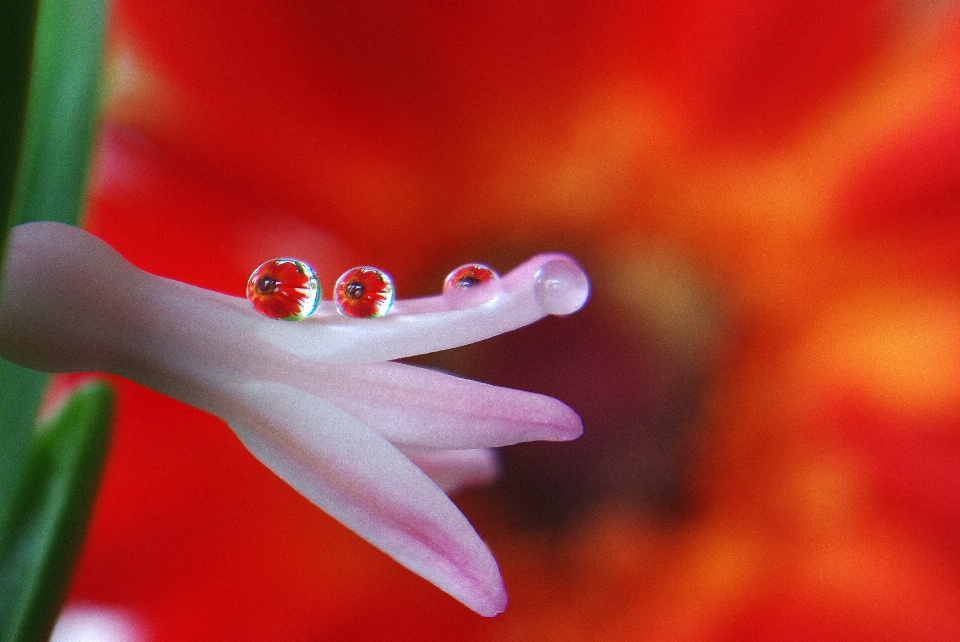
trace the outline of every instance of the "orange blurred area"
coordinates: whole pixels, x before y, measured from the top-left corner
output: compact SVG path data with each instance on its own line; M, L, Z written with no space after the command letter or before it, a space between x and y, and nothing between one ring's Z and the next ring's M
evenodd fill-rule
M109 605L136 615L152 640L827 640L960 640L960 12L950 4L897 0L674 0L670 2L330 2L244 0L189 4L119 0L111 32L109 90L88 226L144 270L240 296L251 269L275 256L295 256L314 265L326 290L346 268L369 263L393 274L399 298L439 292L444 274L457 265L478 260L504 271L535 252L558 249L576 255L593 279L592 300L581 313L420 361L477 379L556 396L583 415L586 435L571 444L528 444L504 449L501 481L457 498L500 562L512 603L502 616L485 621L359 540L260 467L220 421L123 381L114 448L71 602Z

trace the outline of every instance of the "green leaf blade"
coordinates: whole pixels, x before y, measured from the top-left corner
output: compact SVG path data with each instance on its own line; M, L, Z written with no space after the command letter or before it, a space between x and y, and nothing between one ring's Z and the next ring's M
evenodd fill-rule
M48 639L60 607L68 589L94 503L108 449L113 411L113 393L105 383L95 382L82 387L71 396L54 419L42 426L31 446L12 516L7 529L0 533L0 594L5 598L0 603L0 639L4 642L37 642Z
M46 219L77 225L84 209L100 98L101 66L106 17L106 0L6 0L0 4L0 184L0 258L2 262L11 226ZM102 384L78 392L55 424L37 436L32 428L50 377L0 360L0 642L16 642L47 639L66 590L87 523L102 468L109 431L110 391Z
M35 422L36 410L40 407L49 379L49 375L24 368L0 359L0 425L0 534L4 531L9 518L32 437Z
M0 40L0 218L0 249L5 247L8 231L14 218L13 207L15 183L25 130L25 123L37 11L37 0L9 0L0 4L0 23L3 27L3 36ZM0 261L3 256L0 250Z
M76 225L82 214L99 105L100 71L105 30L106 0L23 0L6 0L0 4L0 174L0 261L4 254L10 226L37 220L54 220ZM50 377L0 360L0 533L4 527L32 436L33 424Z
M52 220L73 224L79 222L86 198L86 187L91 162L99 104L102 56L107 6L103 0L41 0L38 14L34 61L26 123L26 131L15 192L13 225L36 220Z

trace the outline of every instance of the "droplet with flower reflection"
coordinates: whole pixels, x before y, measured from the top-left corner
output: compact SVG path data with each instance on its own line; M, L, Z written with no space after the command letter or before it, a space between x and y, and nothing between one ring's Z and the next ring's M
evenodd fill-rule
M312 315L318 307L322 296L322 290L316 273L309 265L296 259L278 258L262 263L251 275L247 284L247 296L256 311L270 318L294 321L302 320Z
M500 279L499 275L492 269L484 264L476 263L469 263L461 266L452 271L445 279L443 287L443 293L446 294L452 291L465 289L491 281Z
M393 282L390 276L381 270L370 267L356 267L343 274L336 283L334 290L334 300L339 312L346 316L358 318L372 318L381 317L388 313L394 302L395 294Z

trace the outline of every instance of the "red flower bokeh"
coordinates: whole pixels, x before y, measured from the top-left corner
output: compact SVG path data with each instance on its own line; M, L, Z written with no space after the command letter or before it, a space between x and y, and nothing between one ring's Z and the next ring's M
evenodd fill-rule
M119 0L112 32L115 82L105 121L89 227L143 269L240 296L251 268L276 255L307 260L327 283L351 265L373 264L390 272L405 296L437 291L450 267L478 259L502 269L536 250L562 250L578 255L594 279L593 301L583 313L437 358L429 363L488 381L552 394L581 412L587 433L577 444L528 444L504 451L504 479L491 490L464 495L462 504L500 560L512 602L504 616L485 621L359 541L259 466L219 421L122 381L116 441L72 600L115 606L136 614L155 640L784 640L936 640L960 638L960 270L960 13L945 4L876 0L836 3L827 0L515 3L214 1L189 5Z

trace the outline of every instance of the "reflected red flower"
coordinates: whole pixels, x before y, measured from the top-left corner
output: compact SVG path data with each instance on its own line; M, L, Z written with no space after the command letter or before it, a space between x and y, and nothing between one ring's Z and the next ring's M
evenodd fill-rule
M383 316L388 313L393 303L395 295L392 279L385 273L375 268L363 267L358 267L347 271L338 280L334 288L334 299L338 309L343 315L359 318L371 318Z
M310 266L295 259L273 259L259 266L251 275L247 282L246 295L256 310L270 318L288 320L301 320L308 317L314 313L322 297L322 292L317 277Z

